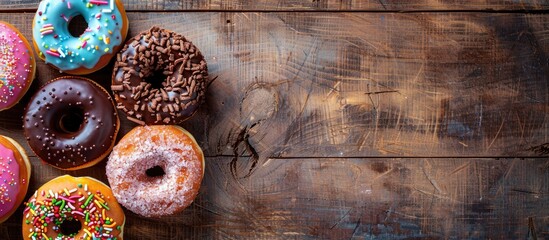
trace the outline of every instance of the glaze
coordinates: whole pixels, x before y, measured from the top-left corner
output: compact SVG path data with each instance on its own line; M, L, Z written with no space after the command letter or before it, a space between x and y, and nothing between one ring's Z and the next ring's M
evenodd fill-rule
M17 103L26 92L32 82L35 66L33 54L30 50L30 46L26 39L12 26L4 22L0 22L0 110L6 109Z
M33 35L35 43L40 58L44 59L46 63L50 63L63 71L73 70L82 67L89 69L95 68L102 56L113 53L115 47L121 44L125 35L122 14L122 10L116 0L43 0L40 3L36 14L33 21ZM88 27L82 35L78 37L72 36L68 29L69 22L74 16L82 15L88 23Z
M0 136L0 223L9 218L23 201L28 187L28 183L31 171L30 163L26 154L20 145L12 139L4 136Z
M19 173L20 167L15 158L13 151L5 146L0 144L0 218L2 217L12 209L16 207L17 201L15 201L20 190L19 181L20 176Z
M24 131L32 150L44 161L58 168L65 169L77 169L93 165L105 157L113 146L119 127L119 120L112 98L102 87L88 79L76 77L63 77L52 80L42 87L31 99L24 115Z

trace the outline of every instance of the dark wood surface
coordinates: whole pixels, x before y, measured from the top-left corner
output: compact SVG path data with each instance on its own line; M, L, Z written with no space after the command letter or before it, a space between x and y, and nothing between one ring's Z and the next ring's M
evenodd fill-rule
M212 82L207 94L207 102L194 117L181 125L195 135L207 157L206 173L200 194L192 206L177 216L159 219L144 219L127 211L126 238L131 239L219 239L353 238L500 239L549 239L549 30L549 15L543 12L549 5L546 1L415 1L132 1L124 2L130 11L130 36L156 25L181 33L196 44L206 57ZM30 152L22 133L20 116L31 95L45 82L62 74L39 61L37 78L25 98L12 109L0 113L0 133L16 139ZM15 24L29 40L32 36L30 23L37 1L0 1L0 20ZM89 169L69 172L53 169L32 155L33 173L29 194L48 180L66 173L79 176L90 175L106 182L104 162ZM21 214L17 214L0 226L0 239L20 239ZM88 77L108 88L112 69L111 65ZM136 125L122 119L121 136ZM524 10L542 10L530 15Z
M301 0L280 0L276 1L264 0L249 1L237 0L126 0L124 2L126 10L133 11L426 11L430 10L441 11L469 10L478 11L512 11L521 10L536 11L549 9L549 3L545 0L442 0L309 0L305 1ZM38 0L0 0L0 9L9 10L36 10Z

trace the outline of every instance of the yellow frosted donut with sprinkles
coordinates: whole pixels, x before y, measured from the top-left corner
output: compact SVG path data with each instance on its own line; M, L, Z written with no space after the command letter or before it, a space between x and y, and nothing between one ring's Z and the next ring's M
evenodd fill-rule
M33 44L40 58L49 64L66 73L80 75L91 73L96 71L107 65L110 60L119 50L127 35L129 23L121 0L41 0L33 21ZM80 15L87 21L87 29L79 36L73 36L69 31L68 27L72 19Z
M63 175L48 182L39 188L25 204L25 208L23 213L22 234L24 239L34 239L39 240L48 239L115 239L119 240L123 239L123 229L125 222L125 215L114 197L110 188L101 182L91 177L73 177L69 175Z

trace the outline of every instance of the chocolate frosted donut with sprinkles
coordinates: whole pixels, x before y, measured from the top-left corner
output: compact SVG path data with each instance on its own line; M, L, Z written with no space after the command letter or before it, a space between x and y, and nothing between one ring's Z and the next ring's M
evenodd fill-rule
M153 27L149 30L141 33L130 40L117 56L113 72L111 89L117 102L117 108L123 110L126 114L128 119L141 125L178 124L189 118L197 111L198 107L204 100L208 76L206 61L200 51L184 37L176 33L157 27Z
M112 99L105 89L91 80L79 77L62 77L52 80L42 87L31 99L24 115L24 133L31 148L41 160L59 169L74 170L92 166L106 157L114 145L119 128L120 122Z

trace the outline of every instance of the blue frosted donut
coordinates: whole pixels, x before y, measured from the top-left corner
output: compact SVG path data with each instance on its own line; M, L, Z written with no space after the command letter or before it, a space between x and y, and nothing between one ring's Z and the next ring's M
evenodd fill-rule
M33 21L33 42L40 58L64 72L72 74L85 74L93 72L105 66L118 50L126 37L128 29L128 20L122 4L120 0L42 0ZM81 36L77 37L72 36L68 29L70 19L80 15L86 20L88 27Z

